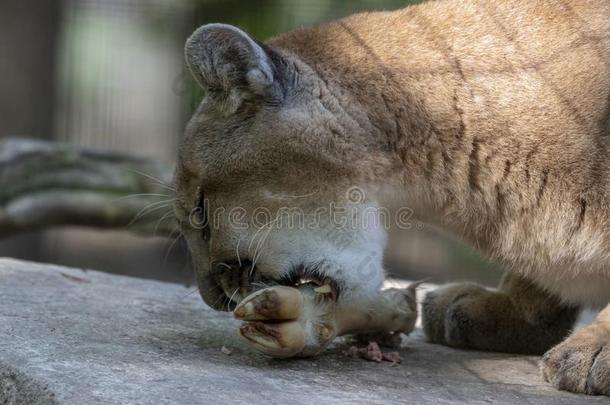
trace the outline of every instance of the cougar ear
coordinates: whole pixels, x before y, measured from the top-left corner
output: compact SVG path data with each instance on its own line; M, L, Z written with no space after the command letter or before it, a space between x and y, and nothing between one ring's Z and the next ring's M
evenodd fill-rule
M253 39L240 29L230 25L222 24L208 24L197 29L186 42L185 49L186 61L194 77L203 88L219 96L235 108L247 97L253 95L268 97L277 97L278 92L274 90L277 80L274 76L276 72L276 68L269 54Z

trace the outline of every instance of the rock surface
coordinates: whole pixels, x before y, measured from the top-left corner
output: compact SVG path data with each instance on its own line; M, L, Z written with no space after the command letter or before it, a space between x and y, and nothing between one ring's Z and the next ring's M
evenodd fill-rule
M247 350L240 342L236 332L238 323L228 314L213 312L205 306L194 289L172 284L0 258L0 403L156 403L285 403L298 404L351 402L364 404L377 403L511 403L564 404L607 402L607 398L581 396L554 390L539 378L536 357L462 351L426 343L419 331L406 339L400 352L403 364L393 367L388 363L374 363L347 357L343 353L346 347L339 344L316 359L272 360Z

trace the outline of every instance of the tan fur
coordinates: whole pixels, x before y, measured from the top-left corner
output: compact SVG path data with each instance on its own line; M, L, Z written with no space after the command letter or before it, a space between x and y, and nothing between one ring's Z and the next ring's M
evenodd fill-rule
M521 1L435 2L397 12L362 14L328 25L288 34L270 42L291 50L330 83L335 83L348 93L353 116L362 111L367 124L380 130L371 133L370 128L363 128L382 151L386 142L394 153L360 169L375 183L387 182L388 177L402 181L409 199L437 212L435 218L468 239L475 246L514 269L544 278L536 273L550 269L572 284L575 271L584 277L610 279L609 182L608 164L610 132L610 3L603 1ZM606 303L610 290L606 289L597 305ZM562 287L549 283L558 293Z
M291 202L308 211L318 204L341 200L345 189L354 184L366 191L367 204L391 207L407 204L423 218L466 239L475 248L508 267L520 282L491 296L473 287L452 288L429 299L429 331L444 330L433 340L449 344L447 332L458 339L454 345L495 350L524 351L494 342L510 342L510 330L523 325L533 326L532 339L540 343L538 352L566 334L578 305L606 306L610 298L610 4L607 0L544 0L472 1L442 0L391 12L361 14L316 27L300 29L269 40L266 49L282 61L270 86L266 59L247 41L236 39L230 31L220 31L224 46L252 56L236 64L249 74L246 80L230 81L218 67L226 57L192 38L186 52L196 76L216 84L190 123L177 172L178 212L184 221L193 206L196 186L203 190L212 208L243 205L250 214L256 206L277 207L283 201L263 195L308 194L316 196ZM286 250L298 251L302 245L284 234L268 241L267 251L259 260L261 271L271 277L283 274L283 268L296 262ZM235 256L237 240L253 238L252 233L242 233L221 225L210 241L211 263ZM588 393L607 393L610 382L585 389L586 373L566 375L559 366L545 366L545 375L559 387ZM480 339L463 329L483 318L503 322L506 332L488 333ZM608 313L594 326L598 344L607 351L610 340ZM554 337L536 338L545 324L563 313L567 318ZM608 376L610 356L600 357L595 375ZM470 301L448 311L452 299L463 299L465 293ZM501 308L509 299L511 308L482 315L483 308ZM200 59L206 61L203 74L197 74ZM574 335L568 342L579 341L581 335ZM518 344L527 347L527 335ZM321 232L305 236L315 239Z

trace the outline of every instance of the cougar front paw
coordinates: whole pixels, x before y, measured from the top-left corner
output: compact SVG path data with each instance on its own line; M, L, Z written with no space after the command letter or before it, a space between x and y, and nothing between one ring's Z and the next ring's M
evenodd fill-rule
M541 370L544 379L560 390L565 390L578 393L584 393L594 395L610 395L610 336L604 328L599 328L595 324L578 331L563 342L553 348L544 355L541 364Z
M477 337L485 330L492 326L493 322L486 312L486 305L489 295L493 293L478 285L471 283L453 284L441 287L427 294L422 306L422 319L424 332L432 342L456 347L469 348L482 348L477 346Z

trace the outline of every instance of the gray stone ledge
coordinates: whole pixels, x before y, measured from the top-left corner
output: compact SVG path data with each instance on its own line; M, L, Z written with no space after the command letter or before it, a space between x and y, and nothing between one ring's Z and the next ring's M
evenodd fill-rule
M340 344L316 359L278 360L268 359L245 348L236 336L237 324L228 314L213 312L205 306L194 289L173 284L0 258L0 403L51 403L56 400L65 404L118 403L148 404L171 403L278 403L305 404L350 402L366 404L387 403L467 403L471 404L508 403L565 404L607 402L607 398L582 396L556 391L539 378L536 357L462 351L426 343L419 331L407 338L401 351L403 363L397 367L344 357ZM222 345L232 349L231 356L221 352Z

